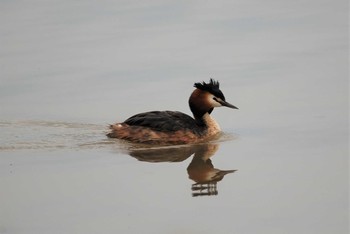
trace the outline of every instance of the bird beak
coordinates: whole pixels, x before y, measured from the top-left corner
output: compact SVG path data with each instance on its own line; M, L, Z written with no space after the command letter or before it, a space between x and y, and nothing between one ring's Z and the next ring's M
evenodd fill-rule
M239 109L239 108L227 102L222 100L218 100L221 105L224 106L234 109Z

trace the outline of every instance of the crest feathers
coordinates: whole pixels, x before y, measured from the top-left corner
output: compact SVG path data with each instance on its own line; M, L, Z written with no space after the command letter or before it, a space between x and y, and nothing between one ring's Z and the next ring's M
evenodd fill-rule
M219 82L214 80L215 79L211 78L210 79L209 83L205 83L204 80L201 84L200 82L194 84L194 87L201 90L206 91L222 99L223 100L225 100L225 98L223 94L219 88Z
M215 89L219 89L219 82L214 80L215 79L211 78L210 79L209 83L205 83L204 80L201 84L200 82L194 84L194 88L195 87L202 90L209 91Z

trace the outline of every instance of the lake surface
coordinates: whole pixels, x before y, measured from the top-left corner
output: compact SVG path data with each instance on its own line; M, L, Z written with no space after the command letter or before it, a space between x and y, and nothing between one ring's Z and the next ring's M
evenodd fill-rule
M209 2L183 1L151 1L147 2L113 1L1 1L0 6L0 203L0 233L248 233L291 233L344 234L349 232L349 145L348 2L339 0L305 1L221 1ZM164 147L135 145L105 137L108 125L125 119L136 113L153 110L177 110L190 114L187 102L195 82L208 81L210 77L219 80L227 101L241 109L216 108L212 114L223 130L220 138L198 145Z

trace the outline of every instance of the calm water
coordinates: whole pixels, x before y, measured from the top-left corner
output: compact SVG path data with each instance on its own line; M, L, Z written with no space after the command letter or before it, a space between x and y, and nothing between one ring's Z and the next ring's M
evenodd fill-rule
M259 233L340 233L349 233L349 186L348 31L348 1L255 1L175 2L153 1L142 3L126 1L34 1L1 1L0 6L0 160L0 233ZM194 82L208 81L210 77L218 79L227 100L241 109L217 108L212 115L220 123L223 133L219 139L201 145L162 147L138 146L105 138L107 125L124 119L138 112L153 110L176 110L189 113L187 101Z

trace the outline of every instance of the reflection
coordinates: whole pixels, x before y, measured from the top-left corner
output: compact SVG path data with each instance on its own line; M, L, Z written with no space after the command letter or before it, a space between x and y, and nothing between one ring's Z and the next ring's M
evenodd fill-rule
M128 154L140 161L155 163L164 162L180 162L184 161L192 155L194 156L187 168L189 178L195 182L191 187L192 192L192 196L196 197L199 196L207 196L218 195L217 183L223 179L225 175L235 172L237 170L222 170L215 168L210 158L214 156L219 147L219 143L205 143L207 144L179 146L161 147L156 148L152 147L133 147L128 149Z
M198 149L195 153L191 162L187 168L189 178L196 182L196 183L192 185L193 196L205 196L216 195L218 194L217 187L217 182L221 181L227 174L235 172L237 170L221 170L214 167L210 158L215 154L218 149L218 144L208 144Z
M128 149L128 154L133 157L141 161L157 163L158 162L181 162L185 160L191 156L194 153L197 146L173 146L175 147L170 146L168 147L158 147L136 148Z

